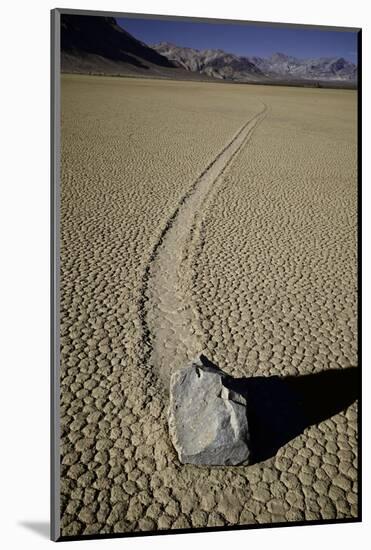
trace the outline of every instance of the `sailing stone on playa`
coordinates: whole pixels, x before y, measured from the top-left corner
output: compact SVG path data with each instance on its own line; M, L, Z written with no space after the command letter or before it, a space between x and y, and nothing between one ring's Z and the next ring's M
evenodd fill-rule
M228 388L228 376L219 369L208 362L202 361L202 356L195 360L189 365L173 373L170 382L170 403L168 412L169 430L172 441L181 462L199 465L227 465L248 464L250 452L249 447L249 435L245 397Z

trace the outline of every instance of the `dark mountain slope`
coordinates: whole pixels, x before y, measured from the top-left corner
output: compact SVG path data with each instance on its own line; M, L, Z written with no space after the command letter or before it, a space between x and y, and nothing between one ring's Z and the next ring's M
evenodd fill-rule
M174 71L176 75L180 73L185 73L184 69L179 69L177 65L151 48L139 41L120 27L112 17L90 16L63 14L61 18L61 66L62 72L92 73L103 74L143 74L163 76L171 76Z

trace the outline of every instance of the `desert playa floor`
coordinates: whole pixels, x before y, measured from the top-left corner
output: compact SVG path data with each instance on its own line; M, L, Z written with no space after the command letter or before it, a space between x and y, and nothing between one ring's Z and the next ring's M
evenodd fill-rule
M61 238L61 535L163 530L357 517L356 298L356 195L356 92L349 91L62 75ZM256 418L255 463L249 466L207 468L180 464L168 436L167 417L169 375L200 351L229 374L242 379L256 377L255 398L263 416ZM280 384L283 376L302 397L307 416L303 422Z

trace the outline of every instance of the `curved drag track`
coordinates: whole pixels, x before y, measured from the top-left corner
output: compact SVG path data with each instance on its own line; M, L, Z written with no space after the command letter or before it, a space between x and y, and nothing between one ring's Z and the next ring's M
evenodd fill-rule
M165 230L155 249L148 271L148 279L145 294L149 300L147 304L147 321L151 342L152 352L151 363L164 382L168 384L168 379L172 370L181 365L201 351L195 332L192 308L183 295L180 287L179 278L187 242L190 238L196 217L201 216L203 206L217 190L219 180L240 150L250 139L256 126L265 118L267 108L265 104L263 109L245 123L196 180L190 192L183 197L178 207L168 222Z

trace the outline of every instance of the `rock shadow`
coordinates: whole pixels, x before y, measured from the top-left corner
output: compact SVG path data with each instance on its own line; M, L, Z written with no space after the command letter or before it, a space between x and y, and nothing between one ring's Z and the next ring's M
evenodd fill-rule
M302 433L308 427L327 419L349 407L358 398L359 384L359 370L354 367L339 369L331 369L318 373L308 375L280 377L280 376L240 378L227 377L226 385L231 389L245 395L247 402L247 412L250 434L251 464L261 462L276 455L279 449L288 442ZM201 356L202 362L206 365L214 365L206 356Z

